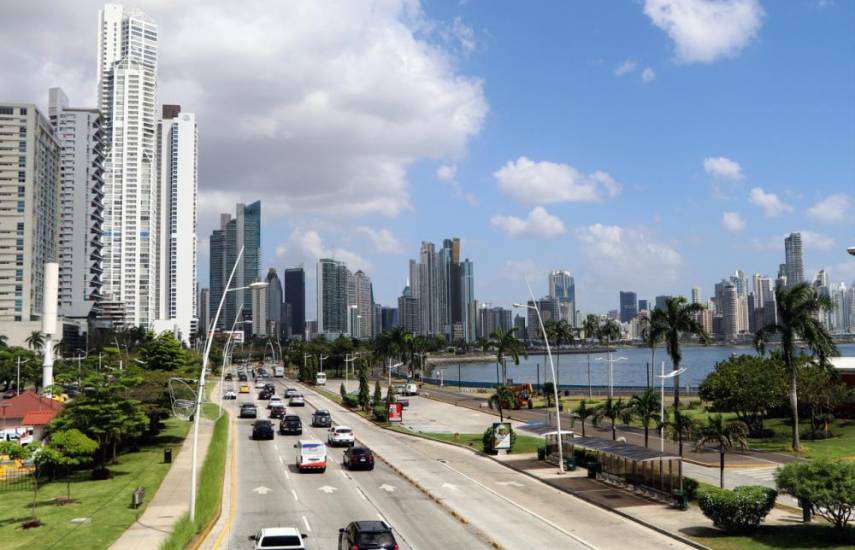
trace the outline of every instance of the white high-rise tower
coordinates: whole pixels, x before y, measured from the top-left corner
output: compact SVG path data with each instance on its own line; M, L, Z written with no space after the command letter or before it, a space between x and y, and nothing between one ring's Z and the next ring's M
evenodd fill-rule
M156 148L157 58L158 28L143 12L108 3L99 13L98 68L98 107L104 117L106 153L104 182L103 283L104 315L120 326L150 326L156 315L157 282L155 265L157 250L157 175Z

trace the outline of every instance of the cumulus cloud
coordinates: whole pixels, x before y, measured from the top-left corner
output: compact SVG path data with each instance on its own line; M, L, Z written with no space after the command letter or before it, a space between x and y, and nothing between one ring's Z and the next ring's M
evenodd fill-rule
M817 222L826 224L843 223L851 219L850 215L851 201L850 197L844 193L833 194L818 202L808 209L808 216Z
M633 60L629 59L625 61L615 69L615 74L617 77L621 77L633 71L637 68L637 62Z
M404 244L392 233L386 229L377 230L364 226L360 226L355 229L356 233L364 236L368 238L377 252L389 254L400 254L404 252Z
M507 260L504 264L503 268L500 273L504 278L516 281L521 281L527 279L530 281L538 278L543 271L534 260L528 258L520 260Z
M303 264L312 267L319 258L332 258L344 262L351 271L361 270L369 271L372 266L370 262L356 253L340 247L331 247L326 244L317 230L310 230L294 229L286 242L282 243L276 247L276 252L279 259L287 262L291 265Z
M652 68L646 66L641 75L642 81L646 83L651 82L655 79L656 75Z
M456 165L443 164L437 168L436 173L437 178L443 181L452 181L456 179Z
M706 157L703 162L704 170L709 174L715 177L728 180L739 180L743 178L741 165L737 162L725 157Z
M514 161L510 161L494 174L500 190L520 203L534 205L561 202L596 202L612 198L619 194L622 186L607 173L600 170L586 176L570 165L545 161L533 161L523 156Z
M564 234L566 230L562 221L558 218L550 214L542 207L538 206L531 210L525 220L518 217L497 215L491 219L491 225L500 230L513 237L520 236L527 236L549 238L558 236Z
M807 253L813 250L827 251L832 249L835 245L834 239L830 236L811 231L802 230L794 232L800 233L804 250ZM760 238L756 237L751 240L750 248L762 251L783 251L784 245L784 240L791 233L789 233Z
M738 212L724 212L722 217L721 224L722 228L730 232L738 232L743 230L747 224L744 219Z
M684 63L709 63L724 57L734 57L747 47L758 34L765 13L758 0L646 0L643 9L654 25L666 32L674 43L676 59Z
M761 188L757 187L750 190L749 201L762 209L766 217L776 217L788 212L792 212L793 208L789 205L781 201L775 193L767 193Z
M474 48L473 36L461 20L441 24L429 18L414 0L280 2L219 0L210 2L140 2L140 7L160 24L158 103L178 103L198 116L200 139L200 192L237 191L243 201L260 197L275 207L274 214L319 214L329 216L395 216L411 206L407 170L420 159L454 158L464 154L469 140L480 131L488 108L481 80L460 73L456 53ZM0 49L19 52L26 43L26 53L5 58L4 71L16 77L0 79L0 97L46 103L48 86L63 85L75 106L95 105L95 88L97 12L104 4L99 0L68 2L56 0L30 4L14 2L4 7ZM459 46L452 46L443 33L453 38Z

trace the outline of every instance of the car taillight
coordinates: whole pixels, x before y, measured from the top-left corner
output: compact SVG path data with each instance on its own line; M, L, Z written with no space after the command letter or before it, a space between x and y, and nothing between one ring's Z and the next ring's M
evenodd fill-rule
M360 550L358 546L356 545L352 545L351 550Z
M393 550L399 550L399 547L396 543L393 548Z

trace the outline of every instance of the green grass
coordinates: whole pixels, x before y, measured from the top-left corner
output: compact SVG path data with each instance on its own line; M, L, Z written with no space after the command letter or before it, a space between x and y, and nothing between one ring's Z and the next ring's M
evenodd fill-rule
M185 547L195 535L205 529L216 516L220 507L222 496L229 431L229 416L225 413L216 423L203 465L200 473L196 504L196 519L195 524L190 521L189 514L184 514L178 521L169 537L161 546L161 550L179 550Z
M483 444L483 433L479 434L457 434L426 432L416 432L419 434L428 438L440 441L455 443L460 445L478 450L482 450ZM517 454L536 453L538 448L543 446L543 439L538 437L517 435L511 454ZM397 429L403 433L413 433L413 431Z
M855 536L850 528L847 538L842 538L828 525L818 524L798 525L770 525L762 526L752 535L729 535L711 527L707 528L695 528L683 530L683 534L715 550L769 550L785 548L789 550L804 550L821 548L842 550L847 549L855 549Z
M63 506L53 505L52 498L66 496L66 484L64 479L42 485L38 493L37 517L46 525L39 528L22 530L19 523L31 516L32 491L0 492L0 547L11 549L24 548L55 549L76 548L98 549L109 547L142 513L145 508L135 509L130 508L131 493L139 486L146 488L145 503L150 502L169 468L163 461L163 448L169 445L176 454L191 424L177 419L168 419L164 430L148 445L142 447L140 452L131 452L120 455L118 464L109 466L115 477L109 480L95 481L89 479L89 472L80 472L71 485L71 496L74 502ZM71 518L90 517L90 523L79 525L70 524Z
M829 429L834 437L822 440L808 440L803 437L808 428L808 423L801 423L801 442L803 449L802 455L811 458L827 458L832 459L841 458L849 460L855 460L855 420L838 419L831 424ZM791 453L791 445L792 439L790 418L777 418L765 421L765 427L774 430L774 436L769 438L750 439L750 445L752 449L759 450Z

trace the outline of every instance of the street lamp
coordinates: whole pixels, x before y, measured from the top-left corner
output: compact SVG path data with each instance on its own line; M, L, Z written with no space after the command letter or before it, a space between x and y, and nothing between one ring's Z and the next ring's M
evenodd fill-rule
M392 369L398 368L404 365L404 363L403 362L399 362L393 365L391 363L391 359L389 360L388 371L388 390L386 391L390 391L392 386L391 381L391 375Z
M627 360L628 358L623 356L615 358L614 359L610 351L608 354L608 361L609 367L608 374L609 396L611 398L613 398L613 362ZM603 357L598 357L594 360L600 361L604 359Z
M847 252L851 255L855 256L855 246L853 246L847 248Z
M330 356L326 355L319 354L319 372L324 372L323 367L323 362L324 360L330 358L328 357Z
M362 352L355 352L351 354L346 353L345 358L345 387L347 391L349 391L348 386L348 363L349 361L352 365L355 360L360 354ZM355 375L355 368L354 373Z
M684 366L679 369L672 371L667 374L664 373L665 366L665 362L661 361L661 372L658 376L661 380L660 407L660 454L664 454L664 395L665 379L672 379L678 376L687 370ZM682 427L678 426L678 431Z
M224 347L223 354L223 361L221 369L220 390L221 394L220 403L220 417L222 413L224 396L222 391L223 387L224 376L227 360L231 351L230 347L236 326L241 315L244 305L242 302L238 309L233 323Z
M534 305L513 304L517 308L526 308L535 310L546 347L553 381L553 388L556 411L556 420L558 436L559 472L561 474L565 473L563 457L563 436L561 428L560 409L560 404L556 379L556 373L549 343L549 339L546 332L539 308ZM536 301L526 276L525 281L531 297L532 304L536 304Z

